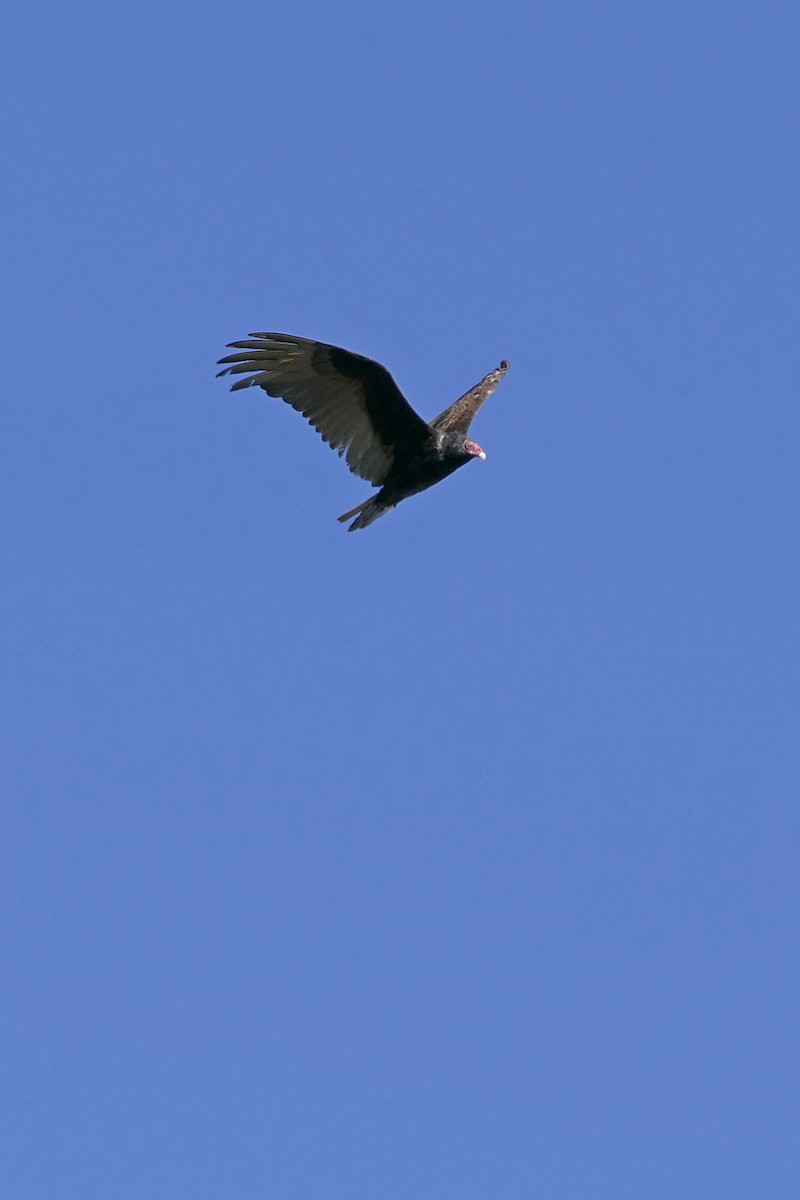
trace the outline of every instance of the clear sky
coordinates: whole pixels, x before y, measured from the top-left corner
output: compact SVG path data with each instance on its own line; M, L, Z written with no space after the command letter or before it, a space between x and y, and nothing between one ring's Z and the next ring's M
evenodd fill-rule
M14 1200L409 1200L796 1200L800 1193L800 760L798 662L800 283L800 7L795 2L382 4L33 3L3 16L3 439L4 826L1 844L5 1130L0 1193ZM370 494L289 407L255 390L232 396L214 368L227 342L265 328L334 342L385 362L413 404L430 419L506 357L513 369L473 426L488 455L362 533L348 535L334 518Z

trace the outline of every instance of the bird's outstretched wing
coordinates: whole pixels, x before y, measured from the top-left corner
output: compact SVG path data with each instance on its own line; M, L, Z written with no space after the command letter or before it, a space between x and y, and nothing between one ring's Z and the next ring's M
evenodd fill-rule
M380 363L328 344L276 333L254 333L248 339L230 344L228 348L237 352L220 359L221 375L246 375L232 384L232 390L260 385L270 396L281 398L305 416L321 437L346 460L351 471L374 485L382 484L391 470L396 453L410 452L432 433L429 426L409 405L388 371Z
M442 432L458 432L466 434L477 412L485 402L494 392L510 367L510 363L504 359L498 368L490 373L479 383L431 422L433 428Z

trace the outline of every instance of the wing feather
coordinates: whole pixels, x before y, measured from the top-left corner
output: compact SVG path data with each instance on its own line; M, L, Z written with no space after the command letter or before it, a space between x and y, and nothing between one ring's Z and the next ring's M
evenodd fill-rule
M498 368L490 373L480 382L435 419L431 424L433 428L442 432L458 432L466 434L477 412L497 388L510 367L510 363L504 359Z
M283 399L304 416L328 444L345 459L351 471L376 486L383 483L392 468L397 453L409 454L432 433L429 427L407 402L388 371L375 361L331 345L278 333L257 333L227 347L235 352L221 359L222 375L246 376L230 384L233 391L257 385L274 397Z

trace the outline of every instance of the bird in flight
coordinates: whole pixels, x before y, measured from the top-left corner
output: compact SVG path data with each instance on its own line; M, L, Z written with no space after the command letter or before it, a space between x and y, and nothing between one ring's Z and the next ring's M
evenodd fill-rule
M328 344L277 333L256 333L227 347L235 352L219 360L220 376L243 376L231 384L231 391L257 386L301 412L322 437L346 462L351 471L381 490L338 519L342 522L355 518L348 530L364 529L403 500L434 485L471 460L487 457L481 447L467 436L476 412L496 389L511 365L506 361L431 422L425 422L408 403L386 367L366 357Z

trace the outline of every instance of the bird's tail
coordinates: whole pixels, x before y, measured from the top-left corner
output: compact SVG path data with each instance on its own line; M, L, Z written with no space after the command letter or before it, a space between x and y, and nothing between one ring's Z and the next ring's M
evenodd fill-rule
M345 522L353 517L357 517L349 527L348 532L365 528L379 518L392 510L396 506L389 504L379 503L379 493L338 518L338 522Z

